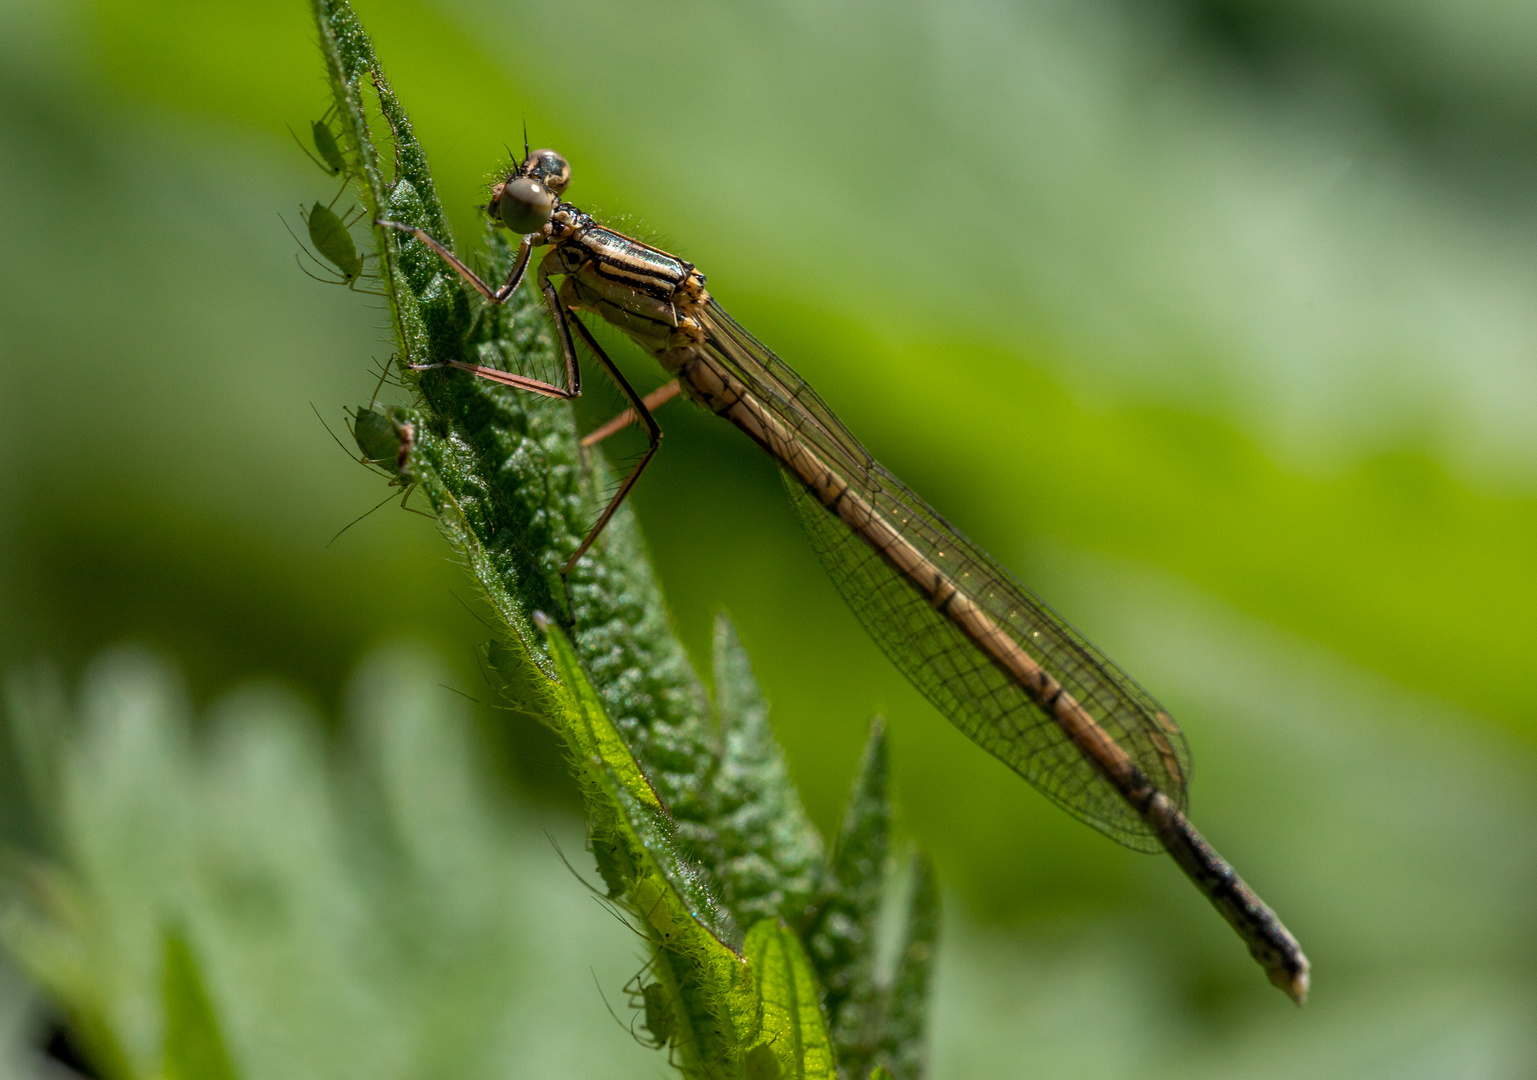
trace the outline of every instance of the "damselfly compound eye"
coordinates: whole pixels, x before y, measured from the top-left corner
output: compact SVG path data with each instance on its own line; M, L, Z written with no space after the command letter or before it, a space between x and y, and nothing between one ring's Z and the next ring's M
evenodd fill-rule
M541 149L531 153L525 161L522 170L523 174L544 184L549 190L557 195L562 194L570 182L571 172L569 164L563 156L551 149Z
M526 235L538 232L548 222L558 200L544 184L528 177L520 177L508 181L502 187L496 198L496 212L501 221L515 233Z

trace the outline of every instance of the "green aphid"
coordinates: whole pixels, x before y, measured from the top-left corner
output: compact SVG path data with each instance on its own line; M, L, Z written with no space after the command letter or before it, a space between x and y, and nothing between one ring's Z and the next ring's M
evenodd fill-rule
M404 410L393 408L386 411L370 406L359 406L352 415L352 432L365 464L377 466L396 477L399 484L411 483L410 457L415 441L415 425Z
M312 138L320 158L321 167L332 176L340 176L346 172L347 166L341 150L328 124L316 120L312 125Z
M415 491L417 478L411 468L411 456L415 448L416 424L407 410L395 406L383 411L374 406L360 406L350 414L352 434L361 454L360 463L379 469L391 477L390 486L400 490L402 508L429 517L435 516L409 507L409 496ZM377 505L345 526L332 539L332 543L350 528L396 497L393 493Z
M329 125L329 119L334 111L334 107L319 120L311 123L312 139L316 153L311 153L298 138L295 133L294 137L302 151L328 175L339 178L348 172L347 164L340 146Z
M633 883L631 896L634 908L657 933L661 944L668 945L677 932L678 928L669 905L672 898L668 887L647 877L640 877Z
M627 881L634 877L634 868L627 855L615 841L594 836L588 845L595 859L597 867L606 887L608 898L617 897L624 892Z
M642 987L641 993L644 1013L643 1026L652 1039L651 1045L658 1049L668 1046L677 1030L676 1019L671 999L665 987L660 983L653 982Z
M759 1044L750 1048L745 1056L744 1070L747 1080L781 1080L783 1072L779 1059L769 1044Z
M317 201L307 214L302 214L313 246L341 274L342 282L354 289L362 273L367 256L359 256L349 228L350 222L344 220L328 206Z

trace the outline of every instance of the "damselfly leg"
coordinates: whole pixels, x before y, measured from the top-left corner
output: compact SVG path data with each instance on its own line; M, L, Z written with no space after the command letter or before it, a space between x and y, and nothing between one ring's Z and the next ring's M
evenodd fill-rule
M627 409L622 412L581 439L580 446L585 450L603 441L632 424L636 421L636 415L633 409ZM674 379L644 396L642 400L646 407L653 412L658 408L678 395L681 391L681 384L678 379Z
M511 272L501 288L494 290L470 267L422 229L382 219L375 223L411 235L429 247L489 302L498 305L505 303L521 281L530 259L532 246L526 236L521 244ZM412 370L429 370L445 366L469 372L473 375L529 392L557 399L569 399L581 396L580 371L573 352L567 350L565 354L566 364L566 386L561 386L545 381L495 368L454 360L428 365L410 364Z
M576 562L588 551L621 505L658 449L663 432L650 412L647 401L634 389L550 279L551 272L562 272L556 260L559 251L553 250L541 261L537 284L555 326L566 371L566 387L527 376L455 360L439 365L410 365L417 371L446 365L507 386L553 398L572 399L582 395L580 368L571 329L574 325L578 335L628 402L623 426L638 419L647 434L648 446L639 461L630 469L591 528L562 568L562 575L569 575ZM524 236L506 282L495 291L469 266L422 229L382 219L377 223L409 234L428 246L491 304L505 304L525 275L532 251L532 237Z
M640 459L629 471L594 524L563 568L562 573L568 575L575 564L602 532L656 453L663 433L643 399L631 385L574 311L570 310L548 278L545 265L549 260L549 256L541 264L540 272L541 286L556 325L558 338L569 369L576 367L575 351L569 327L574 326L587 347L628 401L630 409L646 430L649 445Z

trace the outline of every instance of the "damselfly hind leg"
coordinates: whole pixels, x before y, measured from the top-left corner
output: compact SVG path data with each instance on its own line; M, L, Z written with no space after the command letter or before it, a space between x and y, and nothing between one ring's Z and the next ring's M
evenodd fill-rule
M627 409L581 439L580 446L585 450L601 442L637 421L634 409ZM642 399L647 408L653 411L680 393L681 387L679 380L674 379L646 395Z
M648 439L648 447L638 462L633 466L579 546L563 567L562 574L568 575L582 555L587 552L617 511L659 448L662 432L646 402L625 378L618 368L574 312L569 310L548 278L541 272L541 286L555 322L557 337L569 368L576 366L575 349L570 329L573 325L585 344L630 404L630 410L645 429Z

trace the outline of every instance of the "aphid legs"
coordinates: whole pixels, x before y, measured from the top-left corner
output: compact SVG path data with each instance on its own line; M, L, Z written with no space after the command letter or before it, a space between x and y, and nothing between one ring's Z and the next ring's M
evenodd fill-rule
M389 477L391 486L402 489L398 494L393 493L339 530L328 543L327 548L349 529L399 496L403 510L436 520L435 515L409 507L409 498L418 488L409 471L410 456L415 446L415 425L408 419L401 419L378 411L371 406L367 409L360 408L353 418L354 435L363 456L356 456L335 434L315 408L316 415L327 432L350 458ZM373 448L381 452L372 457L362 445L371 433L376 440L380 434L371 428L362 438L358 435L363 416L381 417L382 424L375 422L373 426L388 430L396 443L393 449L383 444Z
M610 900L608 895L594 886L583 877L568 860L555 837L546 831L544 835L551 845L557 856L566 868L579 883L596 897L605 902Z
M634 925L617 906L616 902L605 897L599 896L594 899L619 923L638 937L646 938L647 934L644 930Z
M595 971L590 968L590 973L606 1009L619 1027L628 1031L633 1040L641 1042L634 1030L634 1017L629 1025L625 1025L623 1021L619 1018L608 1001Z
M393 369L392 361L380 365L380 377L375 389L371 397L371 406L378 402L378 398L379 394L389 377ZM397 385L399 381L397 378Z
M314 280L325 284L340 285L345 285L354 291L373 296L385 296L382 292L375 290L358 288L357 284L361 275L348 275L344 273L334 277L327 277L316 274L305 268L296 255L296 261L302 273ZM323 270L331 269L322 264L306 251L305 254ZM371 255L364 255L363 259L371 258Z
M352 527L368 517L388 503L393 501L399 496L402 500L402 508L414 513L429 517L433 516L406 506L406 502L415 485L412 485L400 493L392 493L367 511L360 515L337 532L326 545L327 548Z

